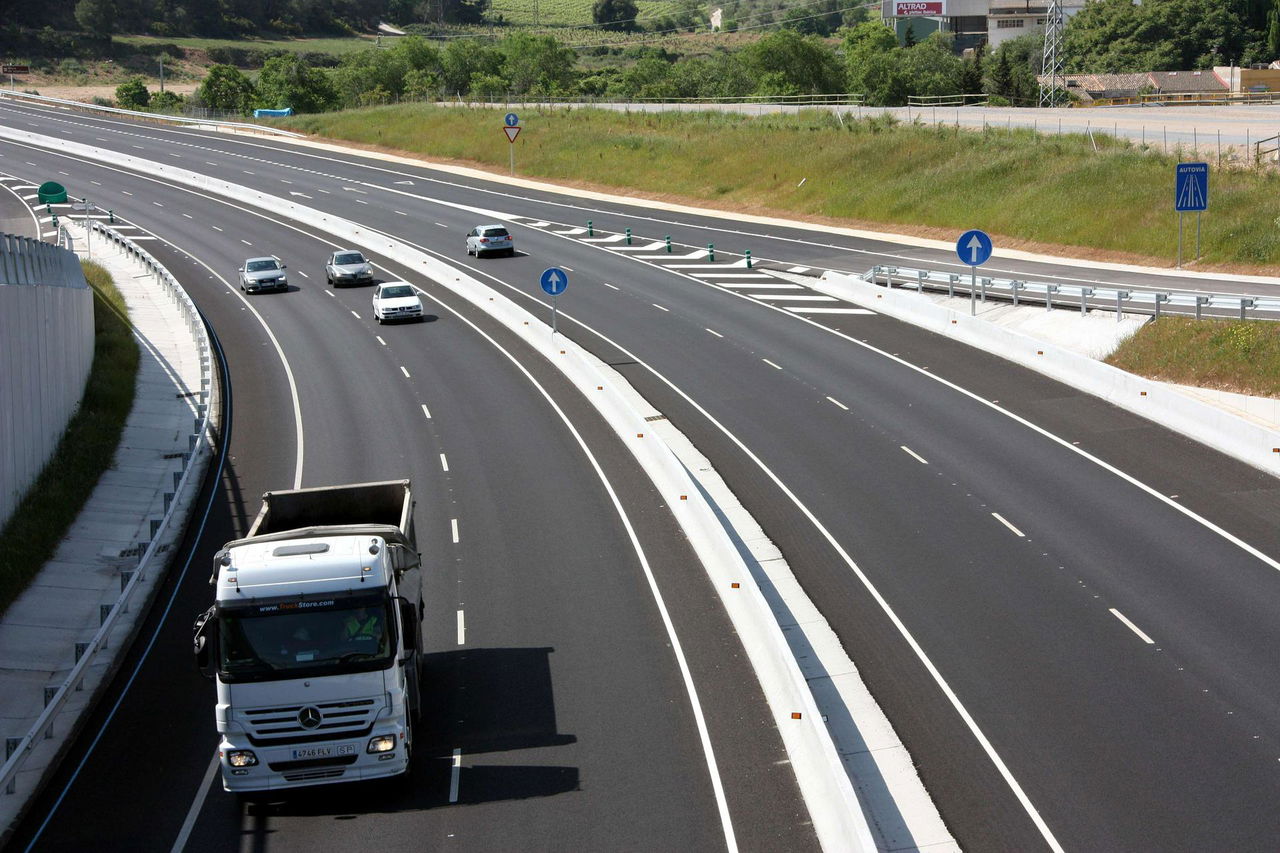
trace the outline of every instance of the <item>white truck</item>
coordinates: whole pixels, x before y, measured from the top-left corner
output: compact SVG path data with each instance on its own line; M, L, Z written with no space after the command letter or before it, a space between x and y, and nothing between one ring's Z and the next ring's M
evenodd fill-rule
M246 795L297 787L408 774L413 744L413 722L420 708L422 591L421 566L413 526L414 505L408 480L268 492L247 536L227 543L216 555L212 583L216 590L214 604L196 621L194 646L198 667L216 682L220 766L225 790Z

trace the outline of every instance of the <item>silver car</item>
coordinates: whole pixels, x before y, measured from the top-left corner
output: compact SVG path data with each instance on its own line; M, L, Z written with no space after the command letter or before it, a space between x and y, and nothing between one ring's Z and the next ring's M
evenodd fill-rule
M513 257L515 253L513 238L506 227L500 224L492 224L475 227L466 237L467 254L473 254L478 258L486 254L505 253Z
M264 290L288 290L287 274L283 271L287 268L276 256L248 258L239 269L240 286L242 291L252 293Z
M326 278L329 285L336 286L347 284L367 284L372 282L373 276L372 264L359 251L351 250L338 250L330 255L325 268Z

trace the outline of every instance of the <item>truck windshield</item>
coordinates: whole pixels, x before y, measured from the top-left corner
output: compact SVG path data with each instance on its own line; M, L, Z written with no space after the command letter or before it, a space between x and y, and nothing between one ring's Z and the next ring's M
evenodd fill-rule
M395 639L392 611L386 597L365 597L357 599L296 600L219 609L220 643L219 671L224 681L258 681L384 669L394 659Z

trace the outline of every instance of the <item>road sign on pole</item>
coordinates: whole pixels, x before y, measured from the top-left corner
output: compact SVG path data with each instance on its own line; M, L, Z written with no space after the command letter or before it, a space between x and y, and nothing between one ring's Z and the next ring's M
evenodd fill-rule
M510 120L516 118L515 113L511 113L506 116L507 124L502 128L509 141L510 145L509 151L510 155L510 174L514 176L514 143L521 129L519 125L512 124Z
M541 288L548 294L552 296L552 327L553 335L557 330L557 310L556 297L567 289L568 277L563 269L556 267L551 267L543 271L540 278Z
M517 126L519 123L518 115L514 113L507 113L504 118L505 125L511 127Z
M1178 163L1175 172L1175 209L1179 214L1177 260L1176 264L1180 269L1182 252L1183 212L1195 212L1197 216L1196 245L1196 260L1200 259L1200 240L1201 212L1207 210L1209 194L1209 168L1207 162Z
M976 229L972 229L963 233L956 242L956 251L960 260L971 267L971 287L970 291L971 315L976 315L976 269L990 258L993 250L993 244L991 238L983 231Z

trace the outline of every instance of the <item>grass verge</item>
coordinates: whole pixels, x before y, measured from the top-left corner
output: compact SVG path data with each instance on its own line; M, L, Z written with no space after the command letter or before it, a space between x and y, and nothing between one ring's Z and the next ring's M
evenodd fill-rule
M901 124L882 118L855 120L815 111L793 116L750 116L718 114L623 114L602 110L518 110L525 128L515 145L516 174L735 209L945 236L978 226L997 236L997 246L1072 250L1073 254L1173 266L1178 220L1172 204L1174 164L1184 158L1176 152L1167 156L1124 141L1100 140L1098 152L1084 135L1044 136L1025 130L970 131ZM418 103L294 117L280 122L296 130L415 155L473 163L506 173L510 146L501 130L503 109L456 109ZM1280 262L1280 222L1274 215L1280 175L1247 168L1214 169L1213 208L1204 217L1200 268L1269 273L1266 267Z
M0 613L7 609L51 557L95 487L101 475L111 466L123 429L132 408L140 356L123 299L106 270L95 264L84 262L85 277L94 292L95 354L79 411L71 419L57 449L0 534Z
M1147 324L1136 334L1128 339L1107 359L1108 363L1129 372L1164 381L1260 396L1280 397L1280 324L1262 321L1196 320L1187 318L1162 317L1159 321Z

